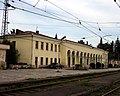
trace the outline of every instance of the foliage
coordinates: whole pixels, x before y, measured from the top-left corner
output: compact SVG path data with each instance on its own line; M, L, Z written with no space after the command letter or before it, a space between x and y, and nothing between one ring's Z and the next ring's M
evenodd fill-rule
M20 55L19 52L15 47L13 43L8 40L4 39L6 40L4 40L0 42L1 44L10 45L10 49L6 51L6 56L7 68L11 67L10 66L10 64L14 64L17 63Z
M95 64L94 63L90 63L90 68L95 69Z
M113 68L113 66L114 65L110 64L109 63L108 68Z
M110 42L112 43L108 43L108 42L103 44L102 39L102 37L100 41L100 42L97 47L98 48L105 50L109 52L108 56L109 60L116 60L120 59L120 42L118 38L117 39L114 44L114 41Z
M75 64L73 69L78 70L82 69L82 65L78 64Z
M96 65L96 69L100 69L102 66L100 62L97 62Z

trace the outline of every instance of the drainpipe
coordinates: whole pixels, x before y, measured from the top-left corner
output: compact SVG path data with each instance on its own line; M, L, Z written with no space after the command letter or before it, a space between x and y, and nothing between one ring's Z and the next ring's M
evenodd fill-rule
M33 55L33 32L31 35L32 39L31 40L31 67L32 67Z

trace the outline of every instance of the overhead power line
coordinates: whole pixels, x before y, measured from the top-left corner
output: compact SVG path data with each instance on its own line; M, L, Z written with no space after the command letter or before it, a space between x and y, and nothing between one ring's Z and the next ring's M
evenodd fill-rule
M40 0L38 0L36 4L35 3L34 7L38 4Z
M87 21L81 20L76 16L69 12L60 7L52 2L48 0L44 0L46 1L58 8L68 14L75 18L77 19L75 20L81 21L81 24L83 22L90 26L91 27L97 30L98 31L102 32L105 36L106 34L99 28L101 27L97 28L89 24ZM86 27L86 28L90 30L90 29ZM97 23L96 23L97 25L99 24ZM94 31L94 33L95 33L95 32Z
M120 9L120 6L116 0L113 1L117 4L117 5Z
M38 10L39 10L46 13L50 15L58 18L61 19L61 18L49 12L47 12L47 11L37 7L36 6L26 2L22 0L16 0L19 1L25 4L37 9Z
M49 12L47 11L37 7L27 2L21 0L17 0L25 4L37 9L50 15L58 18L63 19L58 16L61 16L69 19L76 20L76 19L69 17L59 14L51 12Z
M101 36L96 33L85 26L86 25L81 24L81 22L78 23L77 21L77 23L72 21L70 21L63 19L53 17L45 15L38 13L28 10L14 6L13 6L9 4L8 5L8 6L13 8L16 9L30 13L44 17L56 20L66 22L77 26L78 28L77 24L78 25L81 25L83 28L84 29L88 31L101 38ZM80 28L82 28L80 26L78 27ZM25 3L26 2L22 1L23 2ZM108 41L105 39L104 39L104 40ZM20 1L22 0L18 0ZM27 4L28 3L26 3L26 4ZM29 5L30 5L30 4L29 3ZM77 18L76 17L76 19L77 19ZM79 21L80 21L80 20L79 19Z
M36 8L37 9L47 13L50 15L54 16L61 19L61 18L55 15L53 14L55 13L52 14L42 9L38 8L33 5L21 0L18 1L21 1L23 3ZM75 18L74 21L76 18L77 22L79 20L78 17L77 17L69 12L68 12L62 8L51 2L47 0L45 1L47 1L58 8L62 10L70 15L71 15ZM81 21L85 23L91 27L97 30L98 31L100 31L104 34L107 35L103 32L101 31L103 30L100 30L100 27L98 28L95 27L86 22L87 21L82 20ZM71 17L70 19L72 19ZM38 0L38 1L39 1L40 0ZM62 15L62 17L63 17L63 16ZM68 17L67 16L67 18L68 18Z
M56 20L65 22L74 24L78 24L78 23L66 20L53 17L52 17L38 13L31 11L21 8L14 6L13 6L9 4L9 6L15 9L16 9L30 13L37 15L39 15L43 17L45 17Z
M51 4L55 6L65 12L77 19L80 19L69 12L60 7L53 3L48 0L44 0L47 1Z

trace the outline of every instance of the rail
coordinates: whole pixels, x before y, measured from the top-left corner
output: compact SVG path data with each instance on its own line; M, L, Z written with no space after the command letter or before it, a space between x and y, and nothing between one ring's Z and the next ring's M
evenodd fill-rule
M102 95L102 96L106 96L118 90L119 88L120 90L120 86L119 86L115 88Z

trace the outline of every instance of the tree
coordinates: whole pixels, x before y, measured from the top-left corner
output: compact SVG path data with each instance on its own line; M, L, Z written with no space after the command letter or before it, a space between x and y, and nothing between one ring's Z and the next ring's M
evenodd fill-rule
M118 60L119 62L120 56L120 42L118 36L117 39L115 42L115 45L113 40L111 43L104 43L103 45L102 41L102 37L100 41L100 42L97 47L98 48L102 49L109 52L108 55L109 61L112 60Z
M9 68L11 63L12 64L18 63L19 56L20 56L19 52L15 47L13 43L8 40L4 39L6 40L2 40L4 41L0 42L1 44L10 45L10 50L7 50L6 52L6 56L7 68Z
M119 61L120 55L120 42L118 36L117 39L115 42L115 59Z

